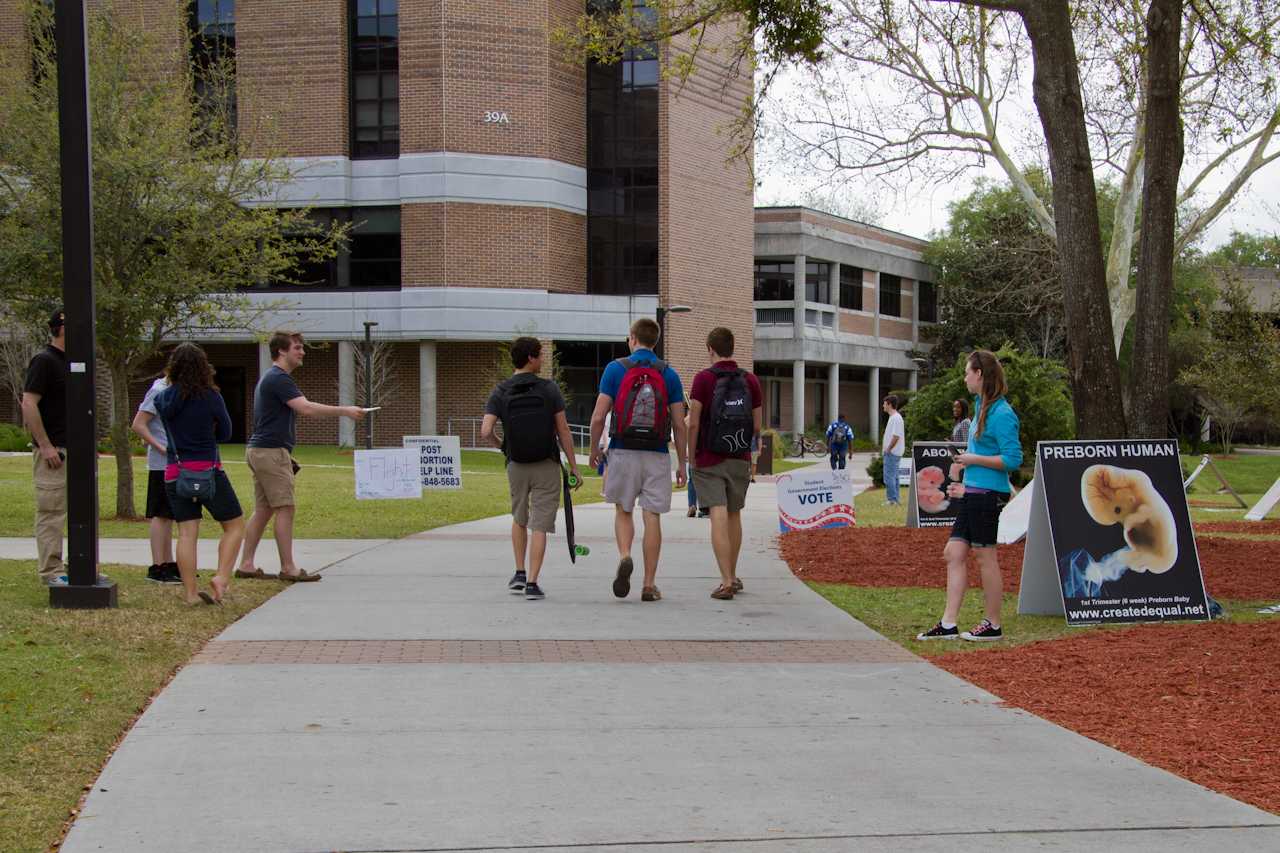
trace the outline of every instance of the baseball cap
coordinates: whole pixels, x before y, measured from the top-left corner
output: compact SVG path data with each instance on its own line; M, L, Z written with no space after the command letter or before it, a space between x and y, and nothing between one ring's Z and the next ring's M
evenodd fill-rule
M52 331L65 325L65 315L63 309L56 309L51 315L47 324Z

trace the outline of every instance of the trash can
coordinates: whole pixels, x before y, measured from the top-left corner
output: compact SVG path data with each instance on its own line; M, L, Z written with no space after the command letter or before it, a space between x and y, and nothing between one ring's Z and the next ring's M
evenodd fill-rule
M760 451L757 462L756 473L773 475L773 462L774 458L773 443L774 438L773 434L766 433L760 436Z

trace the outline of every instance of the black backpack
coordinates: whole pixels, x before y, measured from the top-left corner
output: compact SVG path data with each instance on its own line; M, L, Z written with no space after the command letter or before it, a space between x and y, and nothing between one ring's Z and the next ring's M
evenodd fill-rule
M753 399L743 371L735 369L711 368L717 377L710 408L709 424L704 445L707 450L720 455L735 455L750 452L754 433Z
M547 381L533 376L530 380L516 379L509 380L503 393L501 417L504 429L503 450L509 460L518 463L533 463L556 457L555 413L547 396L539 391L540 383Z

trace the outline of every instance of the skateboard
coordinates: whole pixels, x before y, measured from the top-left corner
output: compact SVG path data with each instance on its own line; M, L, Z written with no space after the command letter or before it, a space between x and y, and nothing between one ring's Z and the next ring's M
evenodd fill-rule
M585 556L589 554L589 548L584 545L578 545L575 541L575 530L571 494L572 490L578 488L581 484L580 479L570 473L562 463L562 477L565 521L567 540L571 563L576 563L576 556Z

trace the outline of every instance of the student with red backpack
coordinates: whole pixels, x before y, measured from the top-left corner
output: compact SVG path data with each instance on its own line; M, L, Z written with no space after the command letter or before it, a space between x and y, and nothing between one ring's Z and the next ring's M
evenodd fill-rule
M711 366L695 375L690 394L690 447L694 454L693 480L701 504L710 510L712 545L722 581L710 596L718 600L731 600L744 586L735 573L742 542L741 514L751 477L751 451L754 437L761 432L763 397L759 381L753 373L740 369L732 359L735 343L733 332L726 327L716 327L707 337L707 351Z
M686 482L686 443L685 408L682 384L676 372L652 352L661 332L654 319L642 318L632 324L628 340L631 356L611 362L605 369L591 423L592 466L598 463L601 454L600 441L607 415L612 412L611 433L608 447L609 473L605 489L605 500L615 505L615 532L620 558L613 585L614 596L624 599L630 592L630 577L634 568L631 550L635 535L633 509L638 502L644 516L642 601L659 601L661 596L655 582L661 543L660 515L670 510L672 493L669 445L674 431L677 456L676 483L682 487Z
M524 594L525 600L540 600L545 597L538 581L545 555L547 535L554 532L561 491L560 450L564 449L573 477L580 482L574 448L565 413L565 401L557 384L538 375L542 362L542 343L533 337L518 337L510 349L515 373L496 387L487 401L481 427L481 439L501 447L506 457L513 518L511 532L515 571L508 584L509 591ZM503 440L498 441L493 429L499 419L503 424Z

